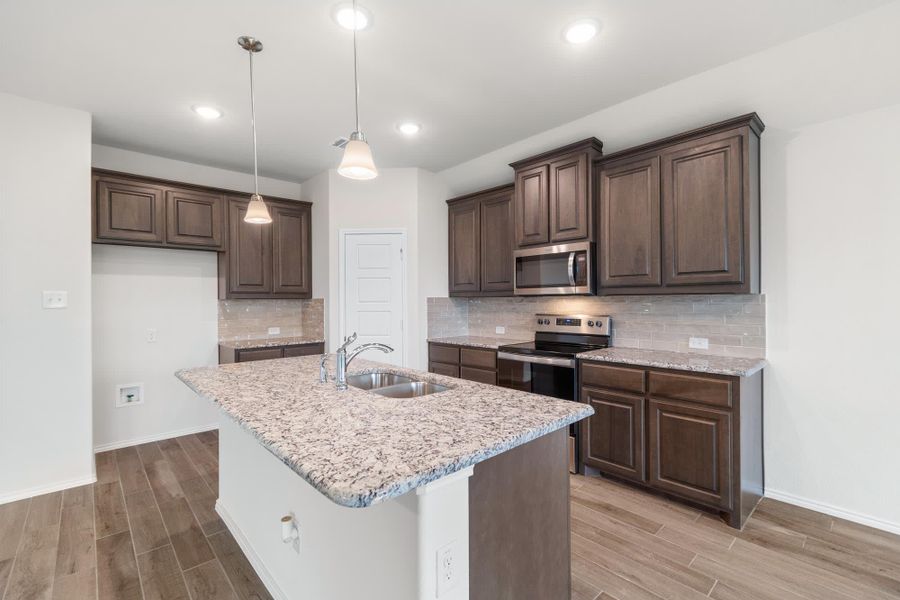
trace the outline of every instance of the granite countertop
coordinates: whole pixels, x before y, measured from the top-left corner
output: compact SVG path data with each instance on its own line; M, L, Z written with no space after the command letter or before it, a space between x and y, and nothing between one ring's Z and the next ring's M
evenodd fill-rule
M175 375L202 397L215 402L228 415L259 440L260 444L336 504L351 507L366 507L397 496L590 416L594 411L589 405L358 359L352 363L350 373L386 371L410 376L414 379L447 385L450 390L412 399L393 399L355 388L337 392L333 382L319 383L319 356L308 356L179 370Z
M282 337L269 337L249 339L227 340L220 340L219 345L226 348L233 349L250 349L305 344L324 343L324 338L311 336L284 336Z
M531 340L521 340L504 337L459 336L454 337L430 338L426 341L433 343L480 348L496 349L500 346L510 344L519 343Z
M587 361L616 363L670 369L734 376L750 376L764 368L769 363L763 358L744 358L705 354L617 347L577 354L577 358Z

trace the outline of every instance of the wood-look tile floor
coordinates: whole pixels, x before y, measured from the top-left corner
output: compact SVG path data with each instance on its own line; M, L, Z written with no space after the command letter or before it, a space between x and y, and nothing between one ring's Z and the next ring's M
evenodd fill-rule
M0 505L0 600L47 599L183 600L272 598L213 509L218 489L218 433L208 432L98 454L96 484ZM742 532L735 531L708 514L608 480L575 476L571 477L572 600L686 600L708 598L723 600L900 600L900 537L768 499L762 501Z
M573 600L642 600L715 598L721 600L900 600L900 537L836 518L765 498L740 532L730 528L711 515L603 478L571 477L571 512Z
M0 505L0 599L5 600L219 600L271 599L267 591L213 508L218 492L218 433L213 431L96 454L97 483Z

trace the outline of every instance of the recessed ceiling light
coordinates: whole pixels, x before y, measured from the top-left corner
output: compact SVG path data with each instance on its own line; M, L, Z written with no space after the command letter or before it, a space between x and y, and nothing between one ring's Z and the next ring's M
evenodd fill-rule
M398 131L407 136L412 136L420 132L421 128L420 124L413 122L401 122L397 127Z
M599 30L599 23L591 19L582 19L571 24L564 30L564 39L571 44L580 44L585 43L595 37Z
M223 116L223 112L219 109L213 106L207 105L195 105L191 107L194 112L202 118L211 120L220 118Z
M334 20L342 27L349 30L363 30L369 28L372 22L372 16L371 12L364 8L359 6L354 7L352 4L340 4L334 9L333 16Z

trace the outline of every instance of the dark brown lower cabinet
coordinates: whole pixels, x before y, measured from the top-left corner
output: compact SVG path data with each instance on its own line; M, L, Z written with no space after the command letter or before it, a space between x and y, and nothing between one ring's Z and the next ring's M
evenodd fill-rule
M295 357L320 354L324 353L324 343L298 344L257 348L250 348L236 349L223 345L219 346L219 363L224 364Z
M595 408L595 414L580 423L582 468L587 467L720 513L732 527L741 528L763 494L762 411L762 372L746 377L705 374L634 366L606 365L579 361L580 399Z
M447 344L429 343L429 372L460 378L481 383L497 385L497 354L495 350L482 348L462 347Z

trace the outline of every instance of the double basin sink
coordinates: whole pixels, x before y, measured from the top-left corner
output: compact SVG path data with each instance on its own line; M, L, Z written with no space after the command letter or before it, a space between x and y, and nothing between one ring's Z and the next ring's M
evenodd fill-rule
M360 389L367 390L386 397L395 398L414 398L444 391L450 388L442 385L414 380L408 377L388 372L376 372L364 374L346 376L347 385Z

